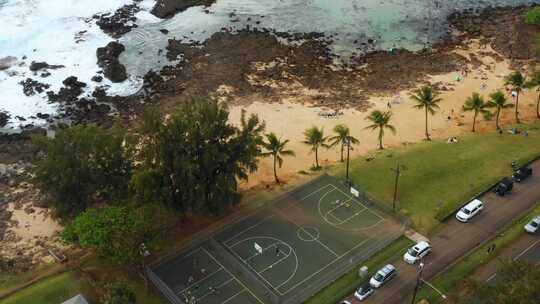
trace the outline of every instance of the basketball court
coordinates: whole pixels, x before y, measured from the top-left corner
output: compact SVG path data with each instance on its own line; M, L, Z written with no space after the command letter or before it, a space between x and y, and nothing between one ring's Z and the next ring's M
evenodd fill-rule
M180 255L152 267L151 272L156 276L158 288L168 296L170 302L183 304L246 303L301 303L322 288L379 250L402 234L403 228L401 224L387 215L357 190L346 187L336 179L329 176L322 176L268 204L268 206L223 227L206 239L192 246Z

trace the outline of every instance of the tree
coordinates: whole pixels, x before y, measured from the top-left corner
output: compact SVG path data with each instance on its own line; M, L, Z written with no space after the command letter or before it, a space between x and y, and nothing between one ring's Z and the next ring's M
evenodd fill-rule
M321 169L318 161L318 151L320 147L325 148L329 148L329 145L326 143L329 137L325 137L323 128L318 128L314 126L304 131L305 139L303 143L307 145L311 146L311 151L315 153L315 169Z
M523 89L526 82L526 78L518 71L517 71L505 77L505 85L511 85L516 94L515 99L516 97L515 108L515 115L516 123L520 123L519 114L519 97L522 90Z
M500 129L499 120L500 114L503 109L513 107L513 105L507 103L507 100L503 92L499 91L497 91L491 94L490 95L490 100L487 104L487 107L492 107L496 108L496 127L499 131Z
M385 129L389 130L395 134L396 130L394 126L390 124L390 122L392 115L391 111L386 112L382 112L378 110L373 110L370 114L366 119L373 123L365 128L368 129L375 130L379 130L378 140L379 138L379 149L384 149L382 140L384 136Z
M472 132L475 132L475 126L478 113L486 114L488 111L485 109L489 106L488 105L484 100L482 96L475 92L471 96L467 98L463 107L464 112L465 111L473 111L474 113Z
M101 300L101 303L106 304L136 304L136 296L132 288L128 285L126 281L122 280L115 280L115 281L104 284L104 288L105 292Z
M536 7L529 9L524 13L523 18L526 24L535 25L540 25L540 7L536 6L538 7Z
M267 151L262 153L262 156L273 156L273 169L275 181L279 184L280 182L277 175L277 170L276 165L277 163L281 169L283 162L282 156L295 156L294 151L290 150L286 150L285 147L290 140L281 140L281 138L278 138L275 133L269 133L265 135L267 140L267 141L262 144L263 148Z
M465 288L460 290L460 294L453 296L458 304L463 303L487 304L498 303L508 303L531 304L540 303L540 269L534 265L521 261L501 261L494 284L488 284L472 281L467 282Z
M536 70L531 76L529 80L525 84L525 88L530 89L534 89L535 87L538 94L536 104L536 114L537 118L540 118L540 70Z
M340 162L344 162L344 147L350 143L351 144L358 144L359 140L354 137L350 135L350 131L348 127L343 124L339 124L335 126L333 130L335 134L337 135L329 138L330 143L330 147L333 147L339 144L340 146Z
M40 152L34 162L35 182L42 192L50 196L52 205L56 215L64 219L78 214L83 211L96 199L116 199L126 196L128 192L128 186L132 171L133 147L131 140L119 126L107 130L91 125L87 126L75 126L57 131L54 140L43 136L33 138L33 144Z
M189 212L218 214L232 204L239 202L240 196L237 190L238 180L247 180L249 173L257 170L258 158L261 154L262 133L265 128L256 115L247 116L242 112L240 128L229 123L229 112L225 106L212 99L197 97L183 103L165 120L155 112L145 113L139 131L139 140L141 148L139 156L140 165L134 174L131 184L136 199L143 202L158 202L184 216Z
M88 209L75 218L62 232L61 236L64 241L78 244L84 247L88 247L93 248L102 255L115 261L121 263L130 263L138 261L142 258L139 251L142 243L150 247L154 231L153 226L154 222L151 217L155 215L155 208L150 209L112 206L99 209Z
M415 90L414 90L410 96L416 103L413 108L420 109L425 109L425 132L426 140L431 140L429 135L428 128L428 114L434 115L439 107L438 103L443 99L438 98L438 93L429 86L424 86Z

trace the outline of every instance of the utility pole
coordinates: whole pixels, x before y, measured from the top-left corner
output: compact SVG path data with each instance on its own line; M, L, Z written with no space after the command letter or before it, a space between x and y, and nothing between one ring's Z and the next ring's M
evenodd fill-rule
M351 185L349 177L349 169L350 151L351 142L350 138L348 138L347 143L347 153L346 170L346 181L349 186Z
M396 210L396 206L395 206L397 198L398 189L398 185L399 177L401 173L400 165L399 160L395 169L391 169L395 172L395 181L393 199L392 205L394 213Z
M424 268L424 264L422 261L419 265L419 270L417 278L416 285L414 290L413 297L411 303L411 304L415 304L416 297L420 284L420 283L422 279L422 273Z

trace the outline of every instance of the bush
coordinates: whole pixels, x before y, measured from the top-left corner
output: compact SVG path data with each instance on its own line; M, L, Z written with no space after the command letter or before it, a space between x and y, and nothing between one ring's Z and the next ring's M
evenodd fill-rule
M540 25L540 6L533 8L526 11L523 17L525 22L526 23L532 25Z
M136 304L136 297L134 292L131 288L125 281L121 280L116 281L105 284L104 289L105 289L105 293L100 301L104 304Z

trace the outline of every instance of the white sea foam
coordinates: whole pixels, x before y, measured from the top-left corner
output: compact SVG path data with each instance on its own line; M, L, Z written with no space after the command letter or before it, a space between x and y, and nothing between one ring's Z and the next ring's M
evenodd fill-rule
M40 119L30 118L38 113L55 114L58 105L48 103L45 93L28 97L23 94L22 87L19 83L29 77L51 86L48 90L57 91L62 85L62 81L69 76L77 76L79 80L89 84L84 94L90 94L96 84L90 80L98 70L96 55L96 49L105 45L113 39L102 32L91 17L96 13L111 12L126 4L130 4L132 0L9 0L4 2L0 1L0 58L11 56L17 57L17 64L6 70L0 72L0 111L8 111L12 117L11 125L19 124L19 120L14 116L21 116L30 120L20 124L25 124L30 121L40 124ZM42 71L35 75L29 70L29 66L32 61L43 61L53 65L64 65L65 68L50 70L51 76L43 78L39 76ZM121 84L113 84L105 79L101 85L111 85L111 92L127 95L135 91L139 88L128 81ZM87 31L80 35L76 34L82 31Z

